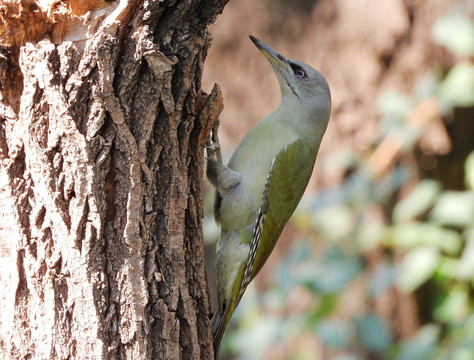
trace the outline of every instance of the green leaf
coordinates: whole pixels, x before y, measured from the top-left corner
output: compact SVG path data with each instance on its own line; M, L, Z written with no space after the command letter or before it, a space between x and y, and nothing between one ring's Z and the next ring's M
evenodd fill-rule
M454 258L448 257L443 257L440 263L438 270L437 269L437 274L440 275L440 279L451 281L451 279L456 279L458 274L459 260Z
M439 336L440 330L438 326L434 325L425 325L418 333L413 340L405 344L400 352L396 358L396 360L420 360L429 359L433 353L436 348L436 343Z
M422 101L435 94L438 88L440 81L439 76L433 72L428 74L416 85L415 94L417 100Z
M302 264L294 270L298 274L297 278L301 279L309 288L319 294L326 294L340 291L361 271L362 266L358 257L346 255L336 248L332 248L326 255L324 259L314 263L314 259L305 266Z
M449 107L471 107L474 103L474 66L468 62L463 62L454 66L440 85L437 93L443 105Z
M464 235L465 233L466 242L460 259L457 264L457 269L456 274L459 279L467 281L470 280L474 280L474 227L469 229L465 230Z
M457 286L451 290L439 306L437 306L434 312L435 318L442 322L456 322L461 320L469 314L469 299L468 288L464 286Z
M343 240L349 236L354 226L354 216L347 206L340 204L336 205L330 206L323 210L315 212L313 216L313 224L317 230L317 231L321 233L325 239L336 241Z
M471 344L466 344L465 346L461 346L453 351L451 356L449 360L474 360L474 353L472 349L472 342L471 340Z
M397 92L392 91L388 91L381 94L378 100L378 106L379 110L385 117L385 121L389 123L394 121L397 122L401 122L405 116L415 105L413 101L407 95Z
M232 333L232 336L229 336L227 340L231 349L238 349L242 359L257 358L262 358L265 351L278 336L278 332L281 327L281 323L278 319L267 316L265 318L261 317L254 319L260 321L254 321L252 326L246 326L242 328L242 331Z
M312 313L309 319L309 324L316 324L320 322L325 317L332 313L338 304L339 296L334 294L325 294L319 297L319 303L316 310Z
M335 357L333 357L329 360L361 360L363 359L355 355L339 355Z
M473 190L474 190L474 152L472 152L467 158L465 164L465 183L467 188Z
M474 360L474 353L471 347L467 348L461 348L454 350L452 355L450 358L450 360Z
M330 320L323 320L317 327L316 331L320 340L327 346L331 348L341 349L349 345L350 338L350 330L347 324L343 323L342 321Z
M375 219L370 219L364 221L362 225L357 227L357 239L359 247L361 251L369 251L376 248L379 244L382 238L385 231L385 226L381 220Z
M437 248L449 254L457 254L460 250L462 246L462 237L458 232L440 227L439 225L432 223L413 222L396 225L389 229L386 235L388 243L394 246L404 248L411 248L422 245Z
M454 11L437 20L433 26L432 31L432 37L435 43L445 46L447 49L455 54L462 55L474 55L474 25L468 15L459 11L455 12Z
M463 228L468 226L474 223L474 192L467 191L463 192L447 191L440 195L431 213L430 219L442 225L449 226L453 226Z
M415 290L433 276L434 273L440 262L440 256L437 250L430 247L420 247L408 253L401 262L399 266L399 272L397 280L397 284L402 292L409 293Z
M414 219L427 211L433 204L437 196L441 190L441 186L439 182L434 180L423 180L417 184L417 185L405 198L398 202L394 209L393 217L395 222L405 222Z
M371 352L380 353L384 352L391 344L391 337L387 328L374 314L369 314L355 320L356 332L356 336L360 344L366 349Z

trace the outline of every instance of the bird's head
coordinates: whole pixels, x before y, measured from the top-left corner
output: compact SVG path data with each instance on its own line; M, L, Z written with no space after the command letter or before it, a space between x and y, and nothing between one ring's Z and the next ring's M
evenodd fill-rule
M289 101L298 103L301 106L310 108L319 112L327 113L327 117L329 117L331 102L330 91L327 82L321 73L310 66L302 62L286 58L275 51L263 42L251 35L250 38L256 46L269 61L276 75L280 85L281 91L282 101Z

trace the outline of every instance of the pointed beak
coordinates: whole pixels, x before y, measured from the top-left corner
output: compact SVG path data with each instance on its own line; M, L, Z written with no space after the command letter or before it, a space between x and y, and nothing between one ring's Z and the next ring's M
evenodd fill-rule
M260 51L267 59L275 70L276 69L283 67L282 66L286 64L287 60L281 55L275 51L266 44L257 38L251 35L249 37L255 45Z

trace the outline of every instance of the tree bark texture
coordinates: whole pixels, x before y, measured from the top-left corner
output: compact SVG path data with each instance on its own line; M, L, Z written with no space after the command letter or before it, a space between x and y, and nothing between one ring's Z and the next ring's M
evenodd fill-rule
M207 136L222 108L221 93L216 85L209 96L200 91L203 62L211 42L207 27L223 9L226 0L158 0L103 2L89 1L43 2L11 0L0 3L0 213L0 357L4 359L209 359L213 357L209 317L210 309L204 266L201 224L203 150Z

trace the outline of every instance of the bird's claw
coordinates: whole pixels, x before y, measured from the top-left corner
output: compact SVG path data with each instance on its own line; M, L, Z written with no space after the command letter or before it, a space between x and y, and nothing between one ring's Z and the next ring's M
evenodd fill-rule
M214 152L221 148L220 144L218 143L210 143L209 139L206 145L206 149L209 151Z
M216 159L218 162L222 164L222 159L221 148L218 137L218 130L220 123L220 119L217 119L212 130L211 134L208 139L206 143L207 157L212 159Z

